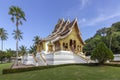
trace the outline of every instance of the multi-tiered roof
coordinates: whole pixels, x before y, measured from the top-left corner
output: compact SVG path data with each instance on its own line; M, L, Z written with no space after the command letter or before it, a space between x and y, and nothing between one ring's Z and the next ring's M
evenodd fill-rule
M69 19L65 21L64 19L59 19L58 22L55 27L53 31L47 38L43 39L45 41L56 41L63 38L67 37L72 31L72 29L76 23L77 27L78 28L78 26L77 19L74 19L74 20L70 22ZM81 37L81 33L80 33L79 29L76 30L78 30L78 35L83 44L84 44L84 43Z

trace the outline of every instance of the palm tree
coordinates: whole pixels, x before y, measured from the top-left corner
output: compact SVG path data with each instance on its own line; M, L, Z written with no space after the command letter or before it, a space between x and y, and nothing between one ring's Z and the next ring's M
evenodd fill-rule
M33 40L35 45L36 44L37 44L40 39L40 37L39 36L35 36Z
M19 30L14 30L12 34L13 35L15 35L13 37L16 41L16 65L18 65L18 41L19 41L24 38L22 36L23 33L18 29Z
M15 36L13 36L15 40L17 40L16 44L17 44L18 47L18 39L19 41L24 38L22 36L23 33L19 30L14 30L12 34L13 35Z
M34 40L34 46L35 48L34 49L36 50L38 42L39 42L40 38L39 36L34 36L33 42Z
M34 46L30 46L29 52L30 54L34 53L35 55L36 51L36 47L33 45Z
M27 47L23 45L18 48L20 48L20 52L23 57L27 52Z
M1 45L1 49L3 52L3 41L6 40L7 40L8 36L7 38L8 32L7 34L6 30L3 29L5 28L0 28L0 33Z
M23 12L22 9L18 7L14 6L11 6L9 9L9 15L13 16L11 18L12 23L13 22L16 22L16 32L18 32L19 31L18 26L21 25L22 25L22 20L26 21L24 10ZM16 40L16 60L18 66L18 46L19 34L16 34L16 38L15 36Z

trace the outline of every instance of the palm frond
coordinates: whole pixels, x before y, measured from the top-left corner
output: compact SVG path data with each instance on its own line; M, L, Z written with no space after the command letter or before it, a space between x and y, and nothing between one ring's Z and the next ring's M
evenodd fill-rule
M3 29L5 28L0 28L0 39L3 40L7 40L8 37L7 36L8 34L6 30Z
M19 30L14 30L12 34L13 35L15 35L13 37L16 41L18 39L19 40L23 39L22 35L23 33Z
M12 22L14 22L16 18L16 26L21 25L22 21L22 20L26 21L24 10L23 12L22 9L17 6L11 6L9 9L9 10L8 14L12 16L11 19Z

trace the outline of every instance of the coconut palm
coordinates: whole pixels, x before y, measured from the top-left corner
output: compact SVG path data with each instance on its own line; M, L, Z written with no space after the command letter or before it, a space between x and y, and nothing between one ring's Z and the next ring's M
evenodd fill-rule
M11 17L11 21L16 23L16 32L18 32L19 31L18 26L21 25L22 25L22 20L26 21L25 15L24 11L20 8L15 6L11 6L9 9L9 15L13 16ZM15 36L16 40L16 52L17 56L16 54L16 60L18 66L18 41L20 38L19 39L19 34L16 34L16 38Z
M27 47L23 45L18 48L20 48L20 52L23 57L27 52Z
M23 33L18 29L19 30L14 30L12 34L14 39L16 40L16 65L18 65L18 41L19 41L24 38L22 36Z
M34 53L35 55L36 51L36 47L33 45L34 46L30 46L29 52L30 54Z
M35 36L33 40L35 45L36 44L37 44L40 38L39 36Z
M16 44L17 44L18 47L18 42L19 41L24 38L22 36L23 33L19 30L14 30L12 34L13 36L14 34L13 38L16 40L17 40Z
M7 38L8 32L7 34L6 30L3 29L5 28L0 28L0 33L1 45L1 49L3 52L3 41L6 40L7 40L8 36Z

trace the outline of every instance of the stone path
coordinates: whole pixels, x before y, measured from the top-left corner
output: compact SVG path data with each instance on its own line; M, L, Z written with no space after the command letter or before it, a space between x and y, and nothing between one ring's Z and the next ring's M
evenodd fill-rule
M25 65L19 62L18 61L18 65L14 62L12 66L10 67L13 68L23 68L30 67L34 67L34 65Z

